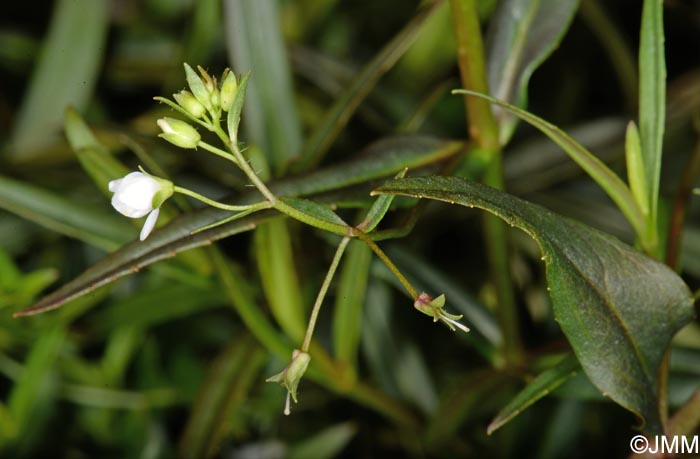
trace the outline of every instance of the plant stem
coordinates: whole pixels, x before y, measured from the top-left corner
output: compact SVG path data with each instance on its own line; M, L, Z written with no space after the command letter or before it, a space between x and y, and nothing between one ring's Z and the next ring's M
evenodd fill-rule
M692 156L684 170L674 204L669 225L665 260L666 264L673 269L676 269L678 265L681 242L682 231L688 205L692 192L693 184L700 173L700 141L698 141L693 152Z
M230 205L218 202L208 198L200 194L185 188L174 186L174 191L181 194L186 195L205 203L213 207L218 208L223 210L238 211L246 211L254 208L261 207L260 203L251 205Z
M498 319L504 336L503 351L506 362L511 365L517 365L522 358L523 353L518 326L518 317L510 272L508 256L507 230L504 222L492 215L485 215L484 220L484 228L491 276L495 284L498 303ZM465 89L488 94L488 87L482 38L475 0L450 0L457 45L458 60L462 84ZM485 170L484 182L495 188L504 189L501 148L499 141L499 130L488 103L472 98L465 98L465 104L468 117L468 129L470 136L476 145L490 156Z
M238 160L234 156L227 152L205 142L201 141L198 144L198 146L216 155L235 163L237 165L239 164Z
M328 289L336 271L339 263L350 239L349 237L344 237L339 244L327 273L325 277L314 304L304 340L301 349L302 352L308 352L311 341L320 309L325 298Z
M450 0L455 34L456 38L459 69L463 88L488 94L488 86L486 74L482 39L476 5L476 0ZM489 103L466 97L464 99L469 121L468 127L471 138L483 149L496 152L500 150L498 135L498 127L494 119Z
M417 299L419 295L417 291L391 260L373 240L367 234L357 231L356 236L365 242L370 248L390 270L396 277L399 281L406 289L413 300Z

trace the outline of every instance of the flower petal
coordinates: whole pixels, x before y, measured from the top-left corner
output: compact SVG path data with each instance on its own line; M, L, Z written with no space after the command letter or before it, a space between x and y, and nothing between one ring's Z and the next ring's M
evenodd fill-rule
M108 183L108 187L109 191L114 192L116 192L119 188L120 185L122 181L122 179L115 179L117 180L113 180Z
M149 214L142 228L140 235L140 240L142 241L146 239L153 229L157 221L160 209L156 208Z

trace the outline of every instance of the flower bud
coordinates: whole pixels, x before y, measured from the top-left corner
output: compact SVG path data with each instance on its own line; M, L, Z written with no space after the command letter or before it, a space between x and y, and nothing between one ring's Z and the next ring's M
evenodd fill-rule
M238 86L237 79L234 73L227 69L226 69L222 77L222 82L220 94L221 104L222 109L226 112L229 110L235 98L237 92Z
M199 119L206 111L206 108L196 99L192 93L186 90L183 90L178 93L172 94L177 103L187 112L195 118Z
M201 137L197 130L187 123L183 121L171 118L165 117L156 122L163 132L158 136L181 148L196 148L201 138Z
M288 390L286 405L284 411L285 415L289 415L290 411L290 397L297 404L297 387L307 368L310 362L311 358L309 354L300 350L295 349L292 356L292 360L288 366L280 373L265 380L268 382L277 382Z
M414 302L414 307L421 312L433 318L434 322L442 321L446 325L454 332L457 328L465 332L470 332L469 328L458 321L462 318L462 315L456 315L448 313L444 310L445 302L446 302L444 293L434 299L429 295L423 291Z

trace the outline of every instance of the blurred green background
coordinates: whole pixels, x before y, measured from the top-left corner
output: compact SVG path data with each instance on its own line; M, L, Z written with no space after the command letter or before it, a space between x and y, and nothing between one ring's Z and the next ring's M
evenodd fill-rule
M3 457L111 458L242 457L584 457L628 455L635 418L601 397L581 373L490 437L485 427L523 384L566 352L567 344L552 316L539 251L526 234L510 232L511 264L527 357L524 367L505 369L495 353L501 338L494 317L495 292L488 278L479 214L430 205L409 236L382 245L411 280L428 291L443 292L474 332L466 338L426 322L397 287L388 271L360 247L346 255L345 292L333 286L315 336L329 349L340 326L334 323L334 303L350 296L356 306L359 335L344 369L370 389L360 395L320 378L303 380L291 417L283 417L284 390L263 381L287 362L257 340L230 305L247 300L268 316L270 301L299 302L307 313L333 253L333 241L296 223L288 224L288 259L266 246L264 236L241 234L217 243L218 249L196 249L72 301L61 310L18 320L11 316L138 235L138 227L115 213L81 165L63 134L64 109L71 104L83 116L104 148L128 168L159 168L179 183L216 199L244 189L241 173L205 153L178 150L157 138L156 119L173 112L151 100L184 88L183 61L219 74L227 65L239 73L254 69L244 118L245 140L271 158L299 153L325 123L332 132L323 166L346 161L378 139L398 134L466 138L463 100L449 92L460 85L448 2L425 12L415 0L360 2L329 0L61 0L4 3L0 24L0 452ZM534 73L529 86L528 109L563 128L606 161L622 171L625 123L636 114L636 52L639 40L641 1L583 1L556 52ZM620 213L564 153L529 126L520 125L504 154L506 190L631 242L633 235ZM662 194L666 216L698 140L700 104L700 2L676 0L665 3L668 104ZM700 331L695 323L679 334L672 356L671 406L679 406L700 384ZM681 251L682 275L694 291L700 277L700 228L696 204L690 203ZM272 292L265 285L265 252L273 266L282 257L283 281L299 291ZM347 107L354 100L360 104L346 125L333 117L335 106ZM496 0L477 2L486 30L497 6ZM461 164L463 175L477 175L478 160ZM287 174L282 166L271 171L272 178ZM296 343L282 334L284 346Z

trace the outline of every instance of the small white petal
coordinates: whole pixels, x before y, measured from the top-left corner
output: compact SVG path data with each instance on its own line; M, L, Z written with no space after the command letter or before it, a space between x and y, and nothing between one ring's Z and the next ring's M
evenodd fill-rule
M114 192L116 192L118 189L122 181L122 179L117 179L109 182L108 187L109 191Z
M156 208L149 214L142 228L140 235L140 240L142 241L146 239L153 229L157 221L160 209Z

